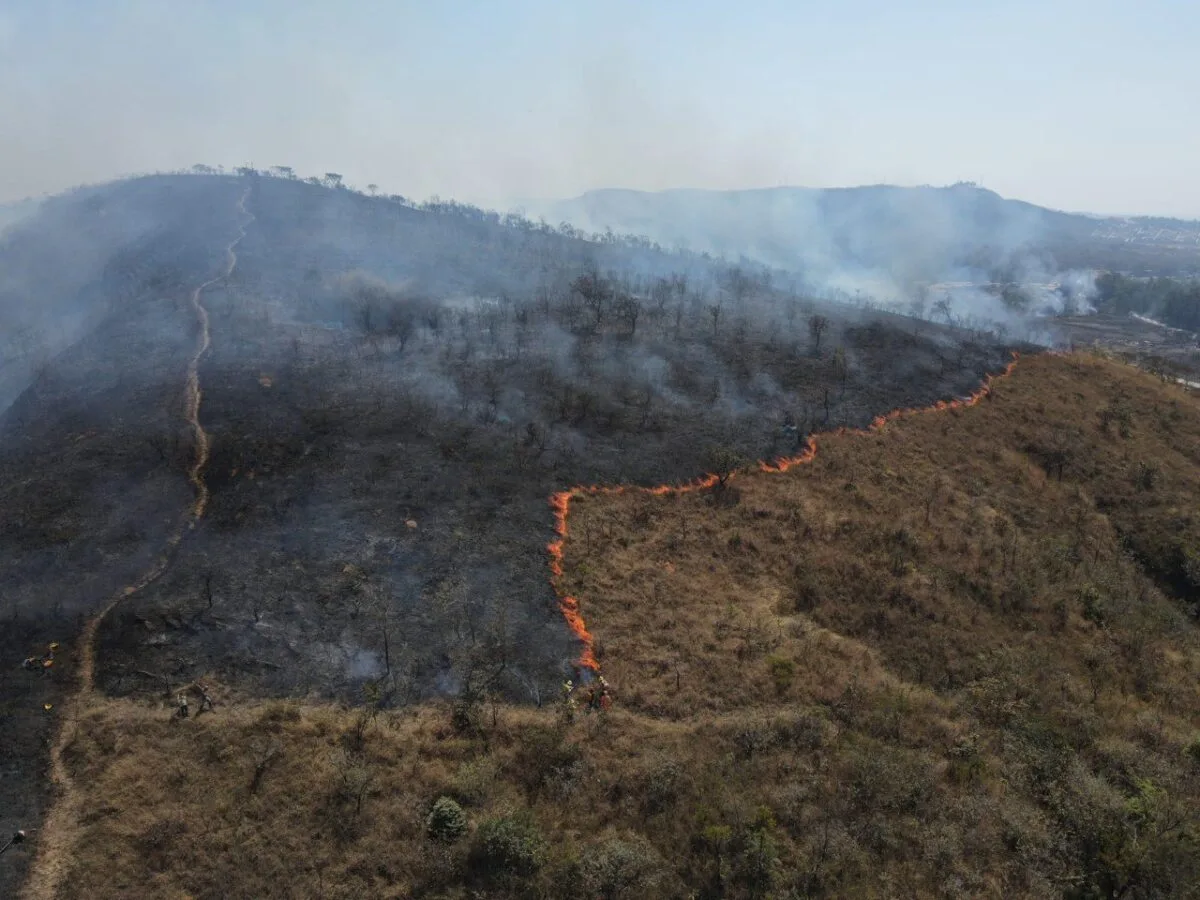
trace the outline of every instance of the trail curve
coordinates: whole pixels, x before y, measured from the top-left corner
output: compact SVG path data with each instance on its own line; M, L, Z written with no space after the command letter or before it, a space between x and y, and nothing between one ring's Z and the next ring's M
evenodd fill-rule
M69 868L79 832L81 796L63 757L73 740L79 716L95 691L95 645L100 626L119 604L152 584L162 576L186 533L195 527L206 511L211 494L203 477L210 455L211 441L200 420L202 392L199 376L199 366L212 345L208 313L201 300L204 291L231 276L237 264L236 248L254 217L245 209L248 187L239 198L236 209L240 220L238 234L225 248L225 263L221 273L195 287L189 298L199 326L196 346L187 366L184 415L193 435L195 451L187 476L194 489L194 499L167 540L158 558L137 580L113 594L98 612L87 620L77 641L77 684L75 692L62 706L61 723L49 751L49 777L58 794L48 811L38 834L37 848L22 894L25 900L55 900Z

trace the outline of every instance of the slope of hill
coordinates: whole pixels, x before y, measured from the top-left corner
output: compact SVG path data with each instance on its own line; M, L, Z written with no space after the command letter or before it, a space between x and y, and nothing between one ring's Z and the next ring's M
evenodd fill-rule
M1068 214L1009 199L967 183L946 187L899 187L886 185L831 189L785 187L734 191L673 190L655 193L621 190L592 191L574 199L530 207L554 221L564 220L588 229L643 234L667 246L680 246L733 259L745 257L803 273L814 286L875 294L886 301L916 282L1009 280L1044 282L1063 270L1100 268L1166 276L1200 269L1200 234L1191 223L1174 223L1177 227L1148 228L1134 221Z
M180 286L178 280L192 274L212 229L221 227L213 218L225 216L227 203L220 186L197 179L152 178L97 188L83 188L46 201L0 236L0 413L64 350L94 331L119 308L145 302L148 294Z
M568 897L962 896L1185 897L1200 883L1200 645L1194 618L1200 595L1200 406L1193 395L1118 363L1081 355L1025 359L975 406L903 416L872 432L820 436L814 459L779 472L745 471L723 485L700 490L587 494L571 503L560 588L577 596L617 704L608 712L514 707L477 696L403 713L242 701L214 682L215 710L179 721L168 702L103 700L83 715L67 753L90 810L68 882L77 896Z
M54 796L44 776L47 743L57 748L73 733L61 713L103 703L97 693L75 694L80 634L97 632L95 686L116 695L143 697L204 683L240 696L317 696L396 708L447 695L472 704L484 696L533 703L551 696L577 651L545 576L545 543L554 535L545 497L568 484L593 481L647 483L685 479L719 461L789 453L814 429L864 424L888 408L960 396L1008 358L995 337L872 312L822 305L779 286L765 269L724 265L627 241L586 241L574 234L448 204L421 207L282 178L174 175L130 180L53 200L0 248L8 286L3 309L23 322L43 309L70 313L78 327L46 333L0 419L0 623L0 728L7 767L0 783L0 830L38 827L39 814ZM212 499L178 544L171 543L200 481ZM20 850L0 866L0 895L13 894L27 856ZM53 666L29 672L19 663L60 643ZM198 452L193 373L200 384L198 420L211 453ZM231 270L227 247L244 229ZM116 596L120 601L101 622L93 617Z

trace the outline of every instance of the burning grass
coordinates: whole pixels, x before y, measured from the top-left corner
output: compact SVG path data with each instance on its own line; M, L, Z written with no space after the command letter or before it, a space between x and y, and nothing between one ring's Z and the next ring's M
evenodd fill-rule
M580 486L552 494L550 498L557 538L547 545L552 582L558 590L563 573L563 548L569 533L568 519L572 499L576 497L607 496L632 492L658 497L682 495L719 487L723 489L735 473L730 472L723 475L710 473L684 484L646 487L610 486ZM990 397L995 379L1010 377L1019 356L1014 352L1014 358L999 376L988 375L980 388L965 398L951 401L939 401L929 407L898 409L873 419L869 429L840 428L834 433L837 437L851 434L866 435L902 418L918 414L970 408ZM569 629L582 646L576 664L582 670L596 672L599 668L594 651L594 640L583 619L578 599L568 594L560 594L560 607ZM817 453L817 437L809 436L799 454L758 462L757 470L764 473L781 473L797 466L813 462Z
M810 464L690 490L578 490L555 496L559 540L550 545L556 587L581 639L616 691L618 706L606 715L510 707L481 700L406 713L228 702L198 719L173 721L167 707L100 700L84 716L66 755L91 809L70 885L77 896L605 896L1186 896L1200 880L1200 642L1191 613L1200 586L1191 562L1200 548L1200 406L1177 388L1101 358L1072 356L1028 358L984 400L933 415L905 416L871 432L824 435ZM442 796L442 820L434 837L428 818Z

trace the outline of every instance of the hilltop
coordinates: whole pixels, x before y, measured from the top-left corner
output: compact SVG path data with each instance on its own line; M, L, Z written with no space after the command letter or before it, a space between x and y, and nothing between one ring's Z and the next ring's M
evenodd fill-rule
M68 882L84 896L603 896L607 897L950 896L1183 897L1200 881L1200 642L1195 623L1200 593L1200 403L1183 389L1111 360L1072 355L1025 358L975 405L901 416L876 431L821 434L812 460L770 473L752 465L703 490L586 494L571 502L559 590L576 596L618 703L602 715L546 700L543 710L469 696L394 713L370 703L360 712L306 703L260 703L213 682L216 710L177 722L166 699L101 700L83 714L66 755L91 808Z

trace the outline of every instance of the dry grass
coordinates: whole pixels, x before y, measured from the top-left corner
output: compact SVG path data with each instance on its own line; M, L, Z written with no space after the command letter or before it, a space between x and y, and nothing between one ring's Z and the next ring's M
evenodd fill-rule
M284 704L228 704L195 720L172 721L169 709L103 700L84 715L66 758L87 795L83 842L68 883L70 897L851 896L1193 896L1200 881L1200 640L1187 609L1197 598L1189 554L1200 554L1200 404L1174 387L1104 359L1073 356L1028 359L977 408L902 419L877 434L824 437L815 462L783 474L742 475L723 491L660 497L626 494L576 500L565 550L564 586L579 598L619 706L609 716L582 715L568 725L561 710L473 708L474 728L455 731L448 708L428 707L403 715ZM507 878L480 857L497 816L536 828L546 847ZM461 841L445 845L426 836L426 815L442 794L461 802L470 826Z
M823 700L854 672L883 684L901 679L920 692L948 693L977 677L997 650L1054 657L1052 666L1070 668L1085 652L1130 630L1151 643L1138 655L1153 663L1161 641L1190 636L1182 614L1200 598L1200 581L1183 587L1177 600L1167 600L1145 576L1146 571L1171 588L1183 579L1181 556L1200 562L1200 514L1192 513L1200 493L1200 408L1194 398L1125 367L1086 356L1029 358L978 407L900 419L879 433L823 436L815 461L786 473L743 476L727 492L578 498L572 507L565 590L580 597L607 673L624 688L625 704L654 715L678 718L702 712L775 705L779 701L765 660L769 654L794 659L796 692ZM1196 710L1200 692L1185 659L1159 659L1181 710ZM1114 403L1130 410L1126 437L1101 417ZM1151 467L1151 487L1138 486Z

